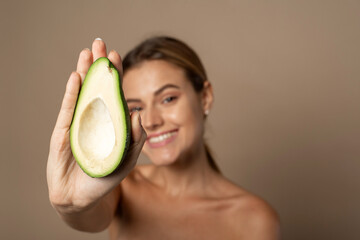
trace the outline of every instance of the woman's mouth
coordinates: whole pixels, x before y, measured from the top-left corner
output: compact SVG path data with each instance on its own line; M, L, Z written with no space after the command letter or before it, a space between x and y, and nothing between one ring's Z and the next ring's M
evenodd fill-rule
M171 131L159 134L154 134L149 136L147 142L148 143L150 147L154 148L159 147L161 147L173 141L176 137L178 131L176 130L172 130L174 131Z

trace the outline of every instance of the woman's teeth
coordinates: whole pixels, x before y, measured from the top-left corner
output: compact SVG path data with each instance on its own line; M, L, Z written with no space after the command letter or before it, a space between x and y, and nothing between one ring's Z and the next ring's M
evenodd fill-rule
M175 135L175 132L169 132L171 133L166 133L159 136L150 138L149 141L151 143L157 143L169 138L174 135Z

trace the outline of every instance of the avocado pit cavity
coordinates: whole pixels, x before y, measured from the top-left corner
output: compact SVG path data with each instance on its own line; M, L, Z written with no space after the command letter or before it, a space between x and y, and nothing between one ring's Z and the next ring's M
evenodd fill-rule
M90 102L82 114L80 122L80 126L78 134L79 140L79 144L85 156L91 161L101 161L105 159L109 156L113 149L115 145L115 132L114 125L111 118L109 111L104 102L101 98L97 98Z

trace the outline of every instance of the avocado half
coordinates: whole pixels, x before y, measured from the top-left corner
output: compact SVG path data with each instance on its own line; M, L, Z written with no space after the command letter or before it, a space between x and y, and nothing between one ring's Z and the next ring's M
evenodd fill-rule
M105 56L96 60L89 69L82 86L79 94L70 130L70 141L72 152L78 164L85 173L92 177L103 177L112 173L122 162L129 146L130 138L130 117L128 109L121 86L121 82L119 74L115 67Z

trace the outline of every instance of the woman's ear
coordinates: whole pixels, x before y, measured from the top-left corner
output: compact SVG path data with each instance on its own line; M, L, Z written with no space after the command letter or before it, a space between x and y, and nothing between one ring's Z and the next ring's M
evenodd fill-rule
M214 100L213 91L211 83L209 81L205 81L204 84L204 86L202 92L202 105L203 111L205 118L209 113L211 108Z

